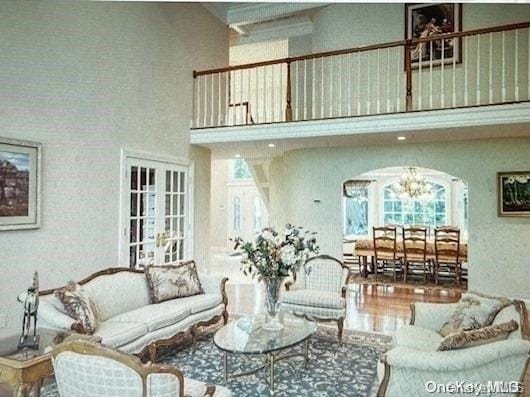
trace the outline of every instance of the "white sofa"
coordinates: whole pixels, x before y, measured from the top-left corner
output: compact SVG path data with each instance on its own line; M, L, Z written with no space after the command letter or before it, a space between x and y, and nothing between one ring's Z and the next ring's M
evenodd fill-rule
M226 325L228 319L225 286L227 278L199 275L204 294L170 300L155 304L150 304L149 292L144 271L126 268L111 268L96 273L79 282L92 298L98 309L99 321L95 335L101 337L102 344L130 354L135 354L142 357L146 354L151 361L156 361L156 349L162 345L169 345L178 338L189 332L195 335L197 327L212 324L222 319ZM75 320L68 316L61 302L54 295L54 289L40 292L40 302L38 314L39 327L56 329L75 330Z
M463 380L468 384L475 383L488 385L488 382L502 381L508 383L522 381L529 358L530 349L528 315L523 301L513 301L511 305L504 308L496 316L492 324L501 324L514 319L520 327L511 333L507 339L477 346L454 350L438 351L442 336L437 332L452 314L457 304L415 303L411 305L412 316L410 325L399 328L394 337L394 347L382 356L378 369L380 383L378 397L426 396L433 395L426 390L426 382L445 385ZM442 390L437 396L463 395ZM483 392L481 396L498 395L494 393ZM514 392L502 395L519 395ZM428 387L434 387L432 383Z

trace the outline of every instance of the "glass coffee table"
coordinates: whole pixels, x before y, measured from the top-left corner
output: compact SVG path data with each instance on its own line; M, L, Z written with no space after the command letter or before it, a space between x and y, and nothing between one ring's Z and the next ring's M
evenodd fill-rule
M285 327L279 331L269 331L261 328L266 321L266 315L243 317L231 322L218 330L214 336L214 343L223 353L223 366L225 383L231 378L252 375L262 370L268 371L269 388L272 394L274 393L274 367L276 362L293 357L303 357L307 368L309 361L309 344L310 338L316 331L317 327L316 323L307 320L290 314L281 312L279 316L281 322ZM264 364L245 372L229 373L228 362L228 354L262 355L266 358ZM280 354L280 351L303 343L303 353Z

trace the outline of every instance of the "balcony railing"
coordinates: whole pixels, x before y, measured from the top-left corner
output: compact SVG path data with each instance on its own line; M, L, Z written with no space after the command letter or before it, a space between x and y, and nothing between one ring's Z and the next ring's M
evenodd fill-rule
M437 35L429 37L313 54L217 69L194 72L193 128L204 128L349 117L524 102L530 100L530 22L526 22L470 31Z

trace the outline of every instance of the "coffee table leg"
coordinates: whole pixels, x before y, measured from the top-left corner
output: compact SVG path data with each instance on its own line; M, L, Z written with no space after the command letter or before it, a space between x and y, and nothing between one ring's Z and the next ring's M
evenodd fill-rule
M227 352L223 352L223 360L224 378L224 383L227 384L228 380L228 354Z
M268 354L269 368L269 372L270 370L269 377L269 386L271 393L271 395L274 395L274 355L271 353Z
M307 338L304 343L304 352L305 364L305 368L307 369L309 365L309 338Z

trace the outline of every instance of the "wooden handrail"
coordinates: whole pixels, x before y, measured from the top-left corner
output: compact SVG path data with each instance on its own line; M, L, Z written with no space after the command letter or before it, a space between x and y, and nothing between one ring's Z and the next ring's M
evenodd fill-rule
M259 62L232 66L207 70L193 71L193 78L200 76L238 70L249 69L285 63L289 64L298 61L342 55L388 48L403 46L413 46L419 43L434 41L442 39L459 38L467 36L471 36L488 33L493 33L519 29L530 28L530 22L523 22L521 23L510 24L455 33L441 34L425 38L420 38L409 40L403 40L379 44L362 46L351 48L316 53L293 57L282 58Z

